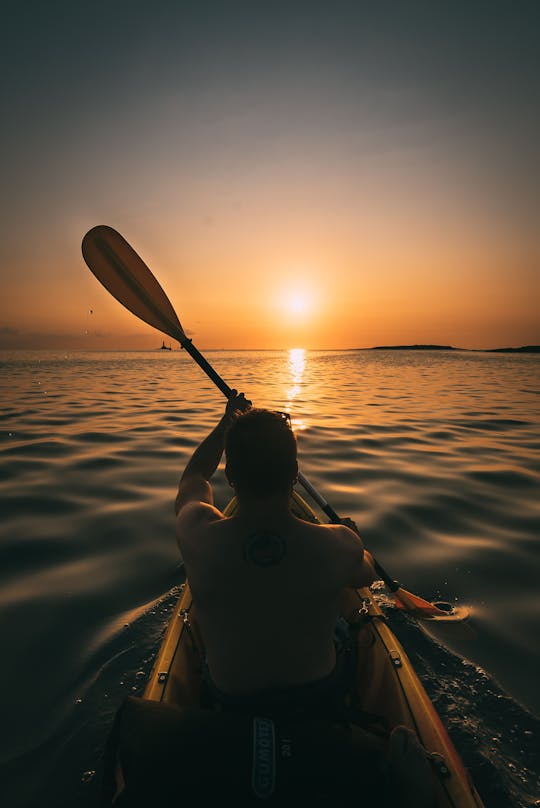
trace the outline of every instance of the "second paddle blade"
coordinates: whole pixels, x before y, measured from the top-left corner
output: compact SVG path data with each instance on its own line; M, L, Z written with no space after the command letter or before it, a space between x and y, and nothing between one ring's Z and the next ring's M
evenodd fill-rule
M82 244L83 256L89 268L108 291L131 312L153 327L179 341L185 338L184 332L176 314L167 296L150 270L125 239L115 230L109 226L101 225L93 228L85 235Z
M445 613L435 605L400 587L397 591L393 593L394 600L397 607L406 611L411 614L421 617L426 617L445 616Z

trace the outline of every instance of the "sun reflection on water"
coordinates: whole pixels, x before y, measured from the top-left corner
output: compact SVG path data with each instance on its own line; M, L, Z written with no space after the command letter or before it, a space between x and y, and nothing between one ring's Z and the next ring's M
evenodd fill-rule
M287 391L287 399L286 412L291 413L294 402L301 390L301 384L305 369L306 361L306 350L302 348L294 348L289 350L289 369L291 376L292 385ZM291 424L294 431L302 430L306 429L306 425L302 419L291 416Z

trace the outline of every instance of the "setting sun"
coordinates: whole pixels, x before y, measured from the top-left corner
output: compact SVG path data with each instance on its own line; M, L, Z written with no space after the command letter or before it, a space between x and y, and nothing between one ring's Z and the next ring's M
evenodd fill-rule
M279 302L279 307L281 311L295 318L300 318L304 319L314 313L314 300L311 290L297 289L285 291L281 296Z
M306 298L298 295L290 298L288 306L289 310L294 313L305 313L308 308L308 303Z

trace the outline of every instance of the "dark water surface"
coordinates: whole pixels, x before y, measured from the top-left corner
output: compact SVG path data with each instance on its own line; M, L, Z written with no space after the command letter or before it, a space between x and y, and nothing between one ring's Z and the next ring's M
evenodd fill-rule
M540 805L539 761L540 715L538 616L540 612L540 356L451 352L208 352L209 359L229 383L244 391L257 405L290 410L298 434L301 469L339 512L357 519L367 546L408 589L428 599L442 599L470 606L473 614L466 626L429 631L388 605L389 622L400 637L472 774L488 808ZM149 353L81 353L11 352L2 355L0 585L2 727L0 804L8 808L97 805L101 750L115 710L128 693L142 690L183 576L174 537L173 503L178 478L193 449L219 417L225 400L184 353ZM220 471L215 480L217 505L224 505L230 492Z

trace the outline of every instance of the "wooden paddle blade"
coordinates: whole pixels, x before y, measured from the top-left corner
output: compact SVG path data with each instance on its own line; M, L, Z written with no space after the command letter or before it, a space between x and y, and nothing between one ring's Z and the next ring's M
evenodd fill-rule
M113 228L103 225L92 228L85 236L82 243L83 257L89 268L106 289L123 305L130 311L145 322L162 332L181 342L186 338L177 316L166 294L150 270L124 238Z
M427 617L432 618L438 616L445 616L448 614L433 604L415 595L400 587L397 591L393 593L394 600L397 607L419 617Z

